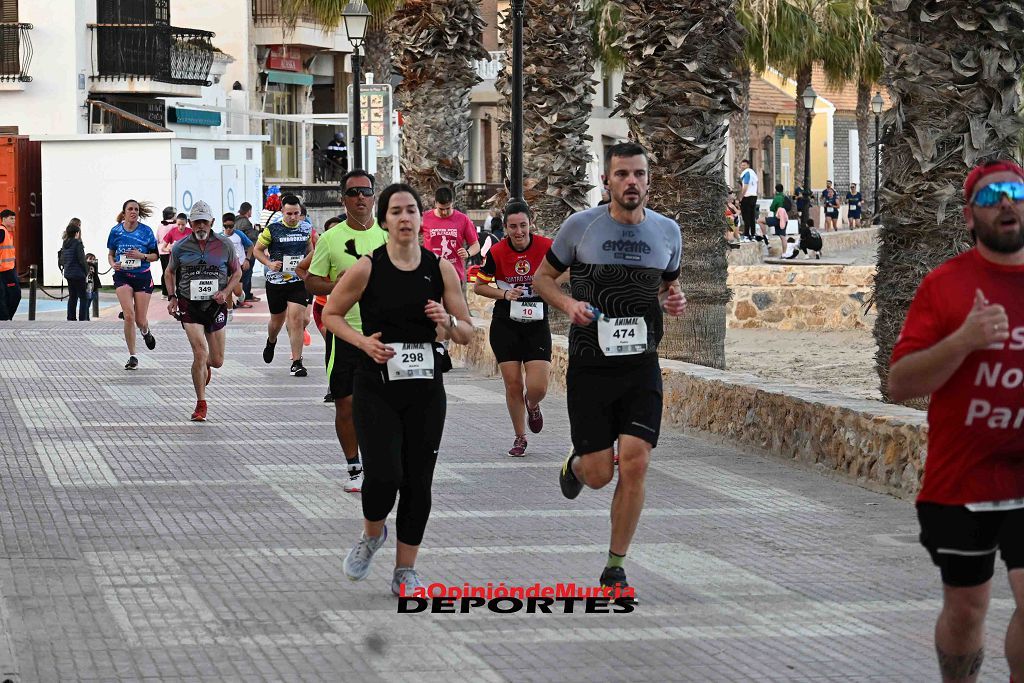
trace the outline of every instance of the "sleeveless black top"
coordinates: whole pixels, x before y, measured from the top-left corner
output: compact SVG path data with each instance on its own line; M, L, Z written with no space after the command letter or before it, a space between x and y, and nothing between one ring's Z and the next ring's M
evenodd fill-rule
M424 309L429 299L442 303L444 288L438 257L430 251L421 246L421 262L414 271L403 271L394 266L389 256L386 245L378 248L369 255L372 265L370 276L359 303L363 334L368 336L381 332L381 343L433 343L436 338L436 324L428 318ZM368 365L377 369L383 367L367 357ZM437 353L444 354L440 344L435 344L435 361ZM447 369L443 364L434 364L440 371L436 376Z

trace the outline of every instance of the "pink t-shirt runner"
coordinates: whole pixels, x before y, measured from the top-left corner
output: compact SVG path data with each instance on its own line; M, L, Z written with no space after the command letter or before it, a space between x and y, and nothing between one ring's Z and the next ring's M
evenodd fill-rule
M430 210L423 215L421 230L424 247L453 264L461 281L466 282L466 271L463 259L458 254L458 248L463 247L468 250L470 245L478 243L478 235L474 224L467 215L457 210L453 211L452 215L444 218L437 216L434 210Z
M903 329L891 355L893 364L908 354L932 347L958 329L973 306L976 288L981 290L990 303L1004 305L1009 321L1010 339L970 353L949 380L932 395L928 410L928 444L923 484L917 501L955 505L1024 499L1024 401L1021 390L1024 380L1024 296L1024 267L1003 266L988 261L974 248L940 265L924 278L908 311Z
M192 233L192 229L187 224L184 228L180 228L175 224L164 236L162 242L171 245L180 240L186 237Z

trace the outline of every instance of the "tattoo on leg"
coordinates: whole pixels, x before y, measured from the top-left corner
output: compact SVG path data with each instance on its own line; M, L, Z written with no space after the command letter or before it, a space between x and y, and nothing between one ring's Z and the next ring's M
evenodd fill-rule
M984 657L984 648L968 654L950 654L937 647L937 654L941 673L945 678L955 680L966 679L976 675L980 670Z

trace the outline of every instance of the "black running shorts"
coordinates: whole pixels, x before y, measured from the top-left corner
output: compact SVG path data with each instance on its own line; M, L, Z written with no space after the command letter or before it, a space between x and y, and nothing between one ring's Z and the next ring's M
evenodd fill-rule
M362 351L342 340L335 337L330 331L325 329L326 355L326 365L330 391L336 402L353 394L353 380L357 365L361 359L366 357Z
M546 321L530 322L519 322L509 319L493 317L491 322L489 338L491 348L498 363L509 362L551 361L551 336L550 329Z
M660 430L663 397L662 378L657 356L650 354L635 365L621 366L610 365L606 366L580 365L570 360L566 376L568 413L573 447L576 453L581 455L611 448L622 434L638 437L656 447Z
M303 281L298 281L281 284L266 284L266 290L268 306L270 314L279 314L285 312L289 302L304 306L308 305L310 298Z
M917 507L918 518L921 526L920 541L929 552L935 565L939 567L943 583L955 587L969 587L983 584L993 577L997 549L1009 570L1024 568L1024 509L997 511L972 511L963 506L918 502Z

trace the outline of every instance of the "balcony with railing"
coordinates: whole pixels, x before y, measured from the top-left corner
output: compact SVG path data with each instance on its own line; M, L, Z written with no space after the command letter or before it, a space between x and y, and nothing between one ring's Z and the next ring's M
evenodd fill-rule
M33 29L33 25L29 23L0 22L0 83L10 83L29 82L32 78L28 72L32 60L33 52L29 31Z
M90 90L94 93L133 93L162 96L199 97L203 86L210 85L210 73L216 51L211 42L213 32L155 24L89 24L93 46L92 56L93 72Z
M332 51L348 52L352 51L343 26L339 26L333 31L325 32L322 24L318 23L312 14L305 12L296 17L295 26L286 26L281 14L282 0L251 0L253 28L250 38L254 44L263 46L276 45L300 46Z

